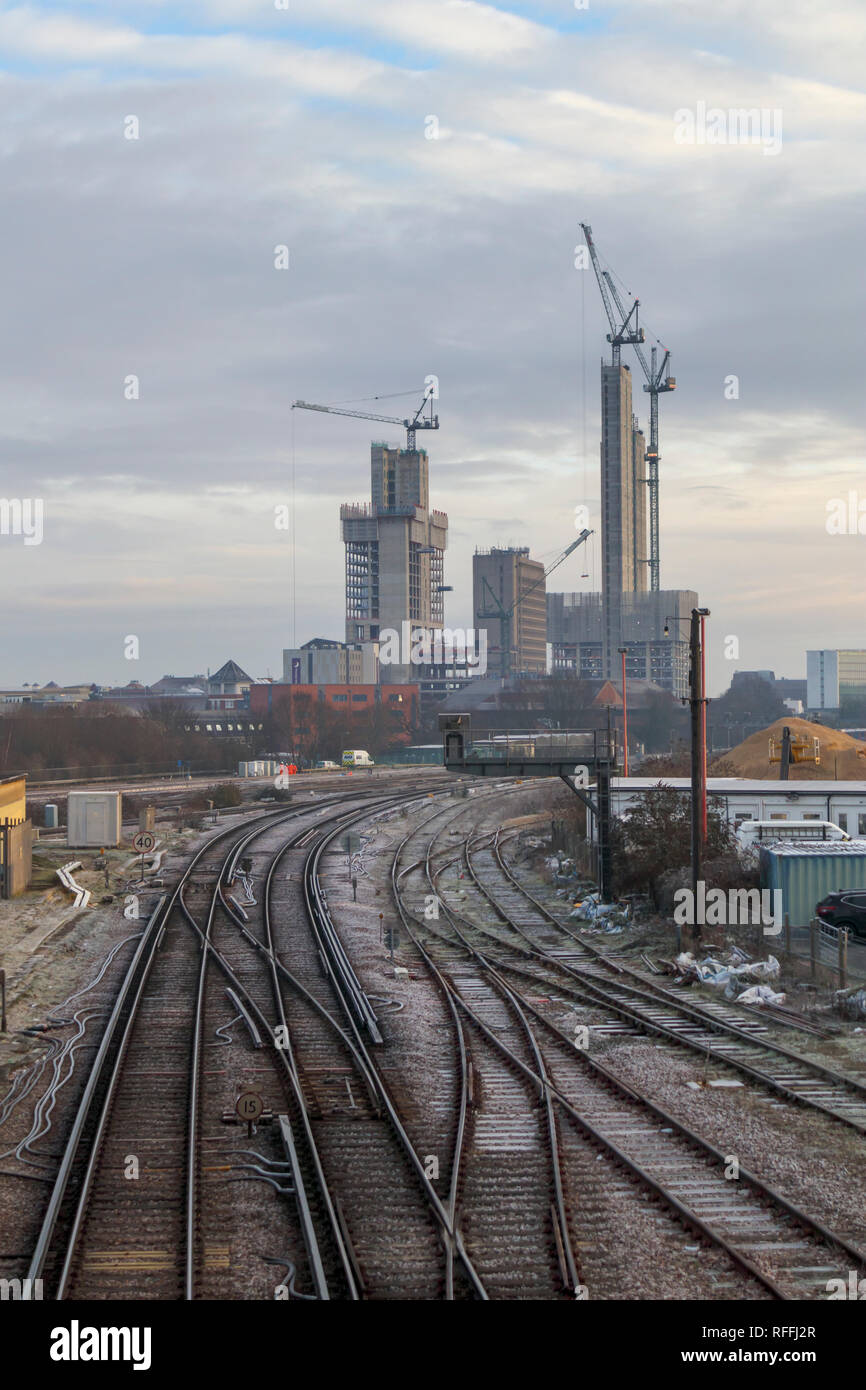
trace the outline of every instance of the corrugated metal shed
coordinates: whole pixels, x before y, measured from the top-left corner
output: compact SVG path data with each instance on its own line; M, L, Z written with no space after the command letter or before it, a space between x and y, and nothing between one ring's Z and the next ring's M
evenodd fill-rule
M815 905L829 893L842 889L866 889L866 840L822 841L784 843L762 847L760 851L761 879L763 887L782 891L782 913L788 915L792 927L807 926L815 914Z

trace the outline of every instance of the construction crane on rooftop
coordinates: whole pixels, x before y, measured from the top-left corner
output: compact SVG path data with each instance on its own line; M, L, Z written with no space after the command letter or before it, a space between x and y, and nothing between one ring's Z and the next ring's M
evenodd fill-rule
M506 609L486 578L482 578L482 601L485 590L495 606L494 610L478 611L476 618L486 620L498 619L500 624L500 667L503 680L507 680L510 675L512 647L512 618L516 608L545 581L550 574L593 533L591 529L584 528L580 535L566 547L527 589L516 597L510 607Z
M676 378L669 374L670 352L666 349L659 365L657 346L652 346L649 365L641 346L645 340L644 332L639 327L639 301L636 297L630 310L626 311L609 271L601 269L589 225L581 224L611 330L606 336L612 347L612 364L620 365L620 345L626 343L634 347L646 379L643 390L650 395L650 423L649 446L647 450L649 509L649 549L650 591L657 592L660 587L659 495L659 457L658 398L661 393L676 390Z
M639 302L636 298L627 315L618 300L619 319L615 314L608 283L600 266L591 228L588 224L580 223L581 229L584 234L611 331L605 336L612 347L612 365L617 366L621 365L621 345L626 344L637 346L645 341L645 335L639 324Z
M296 399L292 404L292 410L296 408L366 420L401 425L407 432L407 451L414 452L416 447L416 430L439 430L439 417L433 413L433 404L435 388L432 384L425 388L420 405L411 419L382 415L311 403ZM429 415L423 414L429 403Z

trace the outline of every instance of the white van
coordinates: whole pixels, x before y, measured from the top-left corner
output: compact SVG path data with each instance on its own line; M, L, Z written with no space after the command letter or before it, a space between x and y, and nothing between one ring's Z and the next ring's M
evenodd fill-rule
M342 754L342 766L345 768L371 768L375 765L373 760L366 750L344 750Z
M837 825L830 821L816 820L746 820L739 824L736 830L736 835L739 846L744 849L759 842L770 843L786 840L821 840L846 841L852 838Z

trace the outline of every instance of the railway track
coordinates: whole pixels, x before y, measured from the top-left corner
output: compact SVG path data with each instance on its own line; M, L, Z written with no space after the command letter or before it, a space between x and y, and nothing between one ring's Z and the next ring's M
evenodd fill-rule
M684 1040L660 1013L674 1008L621 959L604 960L525 889L502 856L499 834L464 823L485 815L493 789L464 804L430 804L423 784L408 794L380 787L257 816L212 837L202 846L143 931L81 1096L28 1271L53 1297L162 1299L239 1298L454 1300L652 1297L655 1277L667 1279L668 1297L820 1299L831 1278L866 1275L866 1254L742 1166L614 1074L540 1008L540 989L604 1014L626 1031L652 1030L680 1046ZM352 963L359 953L328 900L338 840L350 827L408 812L419 817L392 851L391 888L407 946L420 972L408 998L423 990L427 1035L435 1047L435 1090L419 1105L411 1066L396 1051L394 1001L368 994ZM240 1090L257 1091L266 1112L254 1136L226 1123ZM663 1274L611 1246L610 1230L639 1233ZM711 1038L741 1025L717 1010Z
M359 1296L377 1298L426 1299L485 1296L484 1288L455 1235L447 1207L442 1204L404 1127L399 1101L393 1097L373 1049L382 1039L378 1020L359 983L334 925L319 877L321 860L339 833L360 817L357 813L309 843L303 837L280 852L268 866L259 949L269 963L279 993L293 1060L322 1165L327 1171L344 1228Z
M447 1180L449 1210L491 1298L546 1299L583 1294L567 1209L559 1120L550 1097L489 1042L496 1032L509 1025L500 1000L490 994L485 982L459 957L445 963L426 951L411 923L419 920L406 902L407 879L420 875L423 894L429 857L400 866L419 830L410 832L398 846L392 864L392 890L403 923L438 987L447 1023L451 1030L459 1087L450 1134ZM531 1030L526 1030L519 1044L525 1056L543 1068ZM468 1014L464 1006L467 996L475 1002ZM438 810L424 824L444 814Z
M320 803L298 810L271 812L211 838L193 858L177 886L147 924L113 1010L77 1110L31 1261L28 1277L41 1279L55 1297L194 1298L225 1283L230 1258L225 1243L228 1183L263 1183L295 1209L284 1249L268 1261L288 1270L289 1294L316 1297L357 1297L356 1268L338 1206L332 1198L308 1120L306 1096L289 1046L276 1047L274 1029L285 1017L279 1010L269 1016L261 1005L272 971L229 924L239 914L222 887L253 843L278 835L277 861L286 848L285 825L292 821L306 821L290 845L322 832ZM279 1106L280 1118L266 1153L227 1137L218 1103L233 1088L237 1074L262 1086ZM399 799L373 788L350 798L365 805L392 804ZM233 1052L230 1067L213 1066L216 1049ZM337 826L347 821L344 796L339 810L328 818ZM192 900L203 893L207 901L206 916ZM226 989L231 989L232 1010L225 1010Z
M687 1001L617 955L604 952L562 922L520 884L502 858L498 834L480 836L466 845L465 864L471 879L509 934L502 941L522 957L529 974L540 984L573 985L575 996L610 1011L611 1016L638 1030L651 1033L730 1068L789 1102L813 1110L866 1134L866 1082L806 1058L770 1037L768 1025L754 1015L711 1000L697 1004Z
M246 1268L258 1261L256 1295L307 1298L488 1297L408 1136L373 1050L381 1040L377 1018L333 926L318 873L322 855L354 821L391 812L408 797L374 788L328 806L269 813L210 838L146 926L86 1085L29 1268L57 1298L251 1297L233 1252L242 1248ZM248 1087L260 1094L270 1126L249 1139L224 1127L237 1092ZM243 899L238 883L263 886L258 901ZM286 1271L277 1290L272 1265Z
M494 962L468 938L476 923L466 917L466 903L446 905L437 891L449 931L435 930L405 899L397 886L402 872L395 870L395 887L407 930L411 928L421 950L435 958L461 1009L493 1047L560 1109L577 1129L690 1230L725 1253L739 1274L722 1276L719 1286L731 1296L752 1297L758 1284L766 1296L781 1298L818 1298L826 1294L827 1281L866 1265L864 1252L789 1201L753 1173L748 1172L672 1116L630 1088L547 1019L527 996L505 979L498 961ZM442 872L456 863L453 844L436 850L436 835L428 840L425 857L426 887L434 889ZM534 1034L533 1064L519 1045L519 1034ZM515 922L499 901L499 920L515 929ZM469 861L475 831L462 841ZM417 873L420 861L416 857L401 876ZM513 1015L510 1030L502 1011L507 1005ZM502 941L492 936L490 941L501 950Z
M255 834L246 826L227 830L209 840L194 857L170 897L165 897L145 928L107 1026L76 1113L31 1262L30 1277L40 1278L56 1297L110 1298L120 1286L127 1297L164 1298L191 1296L195 1274L191 1239L190 1146L196 1144L202 1044L197 1018L202 1010L205 960L185 922L184 888L193 888L196 878L217 878L225 864L223 845ZM294 818L296 811L258 816L256 828Z

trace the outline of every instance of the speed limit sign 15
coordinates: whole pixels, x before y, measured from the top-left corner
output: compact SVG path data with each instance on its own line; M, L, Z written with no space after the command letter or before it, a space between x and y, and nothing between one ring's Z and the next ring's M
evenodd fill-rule
M238 1115L243 1121L253 1122L261 1117L264 1108L261 1096L254 1092L245 1092L238 1097L235 1108Z

